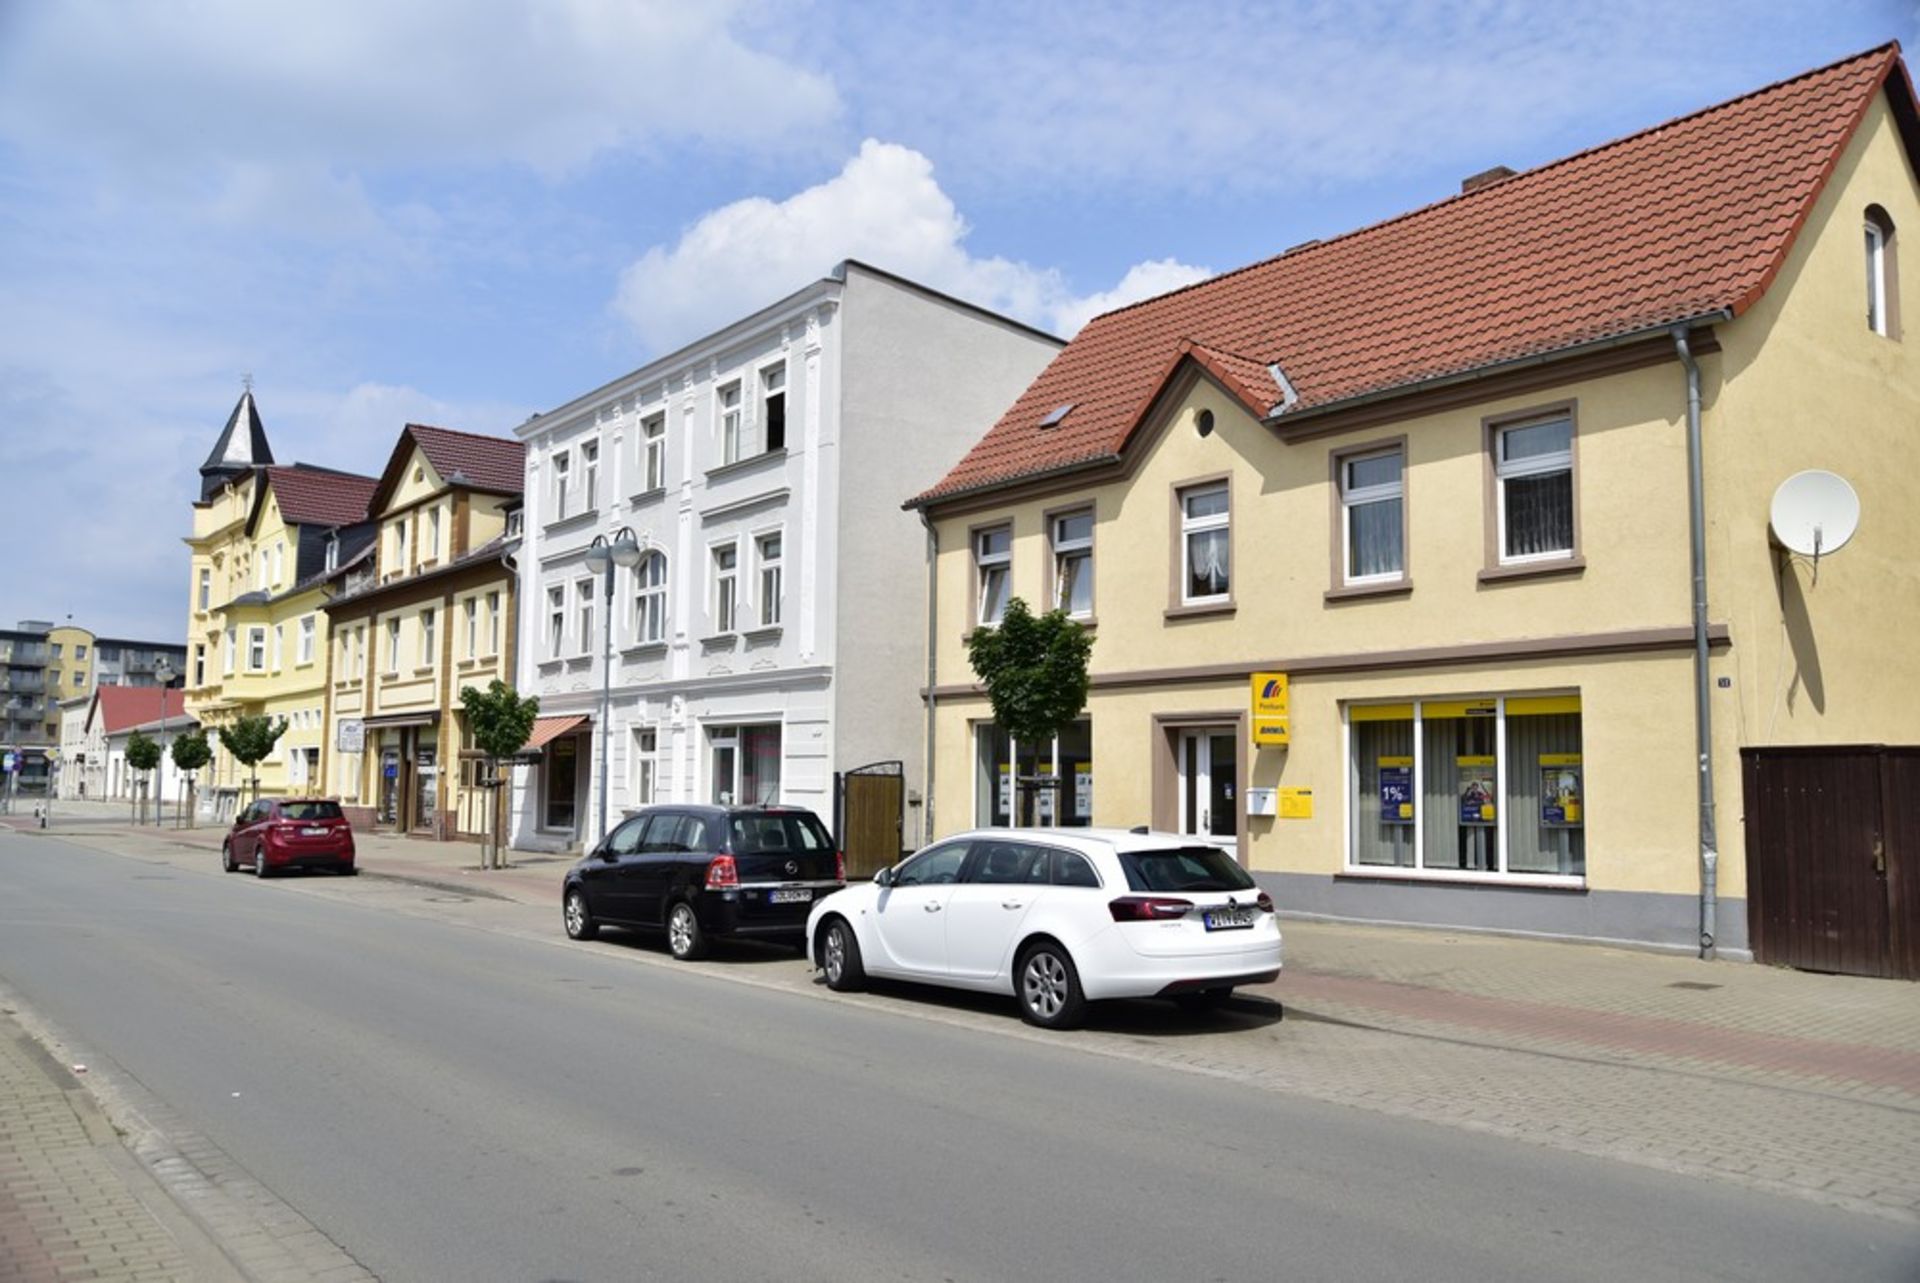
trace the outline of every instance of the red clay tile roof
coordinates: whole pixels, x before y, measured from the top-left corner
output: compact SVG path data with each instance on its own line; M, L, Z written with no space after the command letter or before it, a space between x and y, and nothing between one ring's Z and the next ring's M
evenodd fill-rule
M97 703L95 713L104 731L109 734L161 719L162 713L162 694L166 696L166 715L177 718L184 712L184 696L180 690L163 690L157 687L137 687L113 685L102 685L96 688Z
M442 480L451 480L457 470L470 487L496 493L519 494L524 486L524 445L518 440L476 434L411 423L405 429L418 444Z
M1852 132L1884 83L1909 127L1914 93L1894 43L1643 132L1331 240L1320 242L1092 320L947 476L909 507L1117 456L1175 370L1192 358L1264 418L1288 399L1269 367L1278 365L1297 394L1291 413L1722 312L1738 315L1767 288ZM1076 408L1055 428L1038 426L1050 410L1072 402Z
M378 479L301 464L268 467L268 482L277 498L283 520L292 524L309 524L324 527L348 525L367 520L369 502Z

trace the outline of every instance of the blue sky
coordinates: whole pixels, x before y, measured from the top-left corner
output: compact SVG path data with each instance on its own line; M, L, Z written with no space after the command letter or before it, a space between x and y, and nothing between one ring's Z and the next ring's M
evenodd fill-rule
M187 508L204 458L249 372L277 457L374 473L407 420L499 433L823 274L842 257L856 256L1066 334L1098 311L1442 198L1488 165L1532 166L1894 38L1911 45L1920 23L1914 3L1526 3L938 3L580 0L169 0L0 0L0 432L6 440L0 621L68 616L103 633L177 639L185 629Z

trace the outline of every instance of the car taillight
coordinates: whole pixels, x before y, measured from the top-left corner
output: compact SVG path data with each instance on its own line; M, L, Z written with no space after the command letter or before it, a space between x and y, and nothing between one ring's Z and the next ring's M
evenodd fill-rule
M1261 911L1271 913L1275 912L1274 903L1269 893L1261 890L1256 899L1256 906Z
M846 880L846 863L844 853L836 851L835 876L837 881L844 884Z
M735 861L732 856L723 854L715 857L708 866L705 884L706 889L714 890L738 887L740 883Z
M1194 907L1192 901L1173 897L1127 896L1110 901L1109 908L1112 917L1115 922L1155 921L1175 919L1184 916Z

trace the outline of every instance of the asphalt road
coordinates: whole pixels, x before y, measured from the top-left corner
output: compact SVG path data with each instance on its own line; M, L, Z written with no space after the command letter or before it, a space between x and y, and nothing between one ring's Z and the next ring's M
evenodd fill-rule
M1451 1129L1388 1119L1206 1077L710 977L656 964L650 950L590 948L548 943L303 893L301 884L177 869L0 831L0 972L29 1002L129 1074L373 1271L388 1280L863 1279L1612 1279L1912 1279L1917 1259L1912 1229L1817 1206ZM1164 1037L1179 1037L1180 1019L1168 1009Z

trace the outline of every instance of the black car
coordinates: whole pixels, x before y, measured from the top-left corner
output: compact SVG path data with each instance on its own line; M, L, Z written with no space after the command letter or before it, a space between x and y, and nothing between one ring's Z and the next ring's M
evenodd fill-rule
M672 956L684 960L702 957L713 935L783 938L797 946L803 944L807 916L814 900L845 886L845 863L827 829L813 813L803 808L660 805L637 811L567 872L563 887L563 920L568 936L579 941L593 938L602 925L664 929Z

